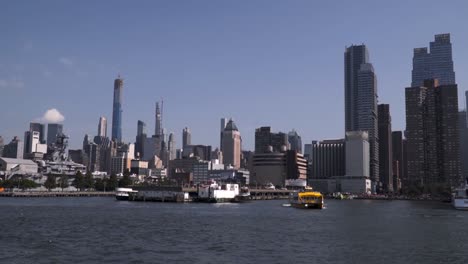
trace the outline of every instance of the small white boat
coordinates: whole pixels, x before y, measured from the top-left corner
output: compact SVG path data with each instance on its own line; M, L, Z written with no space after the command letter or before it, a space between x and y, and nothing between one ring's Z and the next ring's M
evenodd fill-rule
M468 179L467 177L463 186L457 189L456 190L453 196L453 206L456 208L454 209L463 210L468 210Z
M129 200L130 193L135 193L139 191L136 191L131 188L117 188L116 190L116 194L115 196L117 200Z

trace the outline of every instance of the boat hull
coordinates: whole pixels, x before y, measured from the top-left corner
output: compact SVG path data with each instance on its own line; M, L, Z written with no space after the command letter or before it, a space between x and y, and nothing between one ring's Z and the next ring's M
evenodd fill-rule
M116 195L116 200L123 201L128 201L129 200L129 196L126 196Z
M460 210L468 210L468 198L455 198L453 201L453 205L455 209Z
M304 209L323 209L323 204L319 203L291 203L291 206L295 208Z

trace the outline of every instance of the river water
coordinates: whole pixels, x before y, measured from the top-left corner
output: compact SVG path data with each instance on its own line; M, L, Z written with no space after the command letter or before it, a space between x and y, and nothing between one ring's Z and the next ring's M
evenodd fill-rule
M183 204L116 201L112 198L0 198L0 263L393 263L468 263L468 212L452 210L449 204L433 202L387 201L373 201L357 200L345 201L327 200L325 210L305 210L282 206L285 200L258 201L242 204L201 204L191 203Z

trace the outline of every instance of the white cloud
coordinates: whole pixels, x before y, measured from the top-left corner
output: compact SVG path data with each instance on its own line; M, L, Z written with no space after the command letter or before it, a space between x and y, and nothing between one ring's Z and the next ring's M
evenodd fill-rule
M60 57L59 60L59 62L66 66L71 66L73 65L73 61L69 58L65 57Z
M48 110L47 110L42 117L38 119L40 122L47 123L57 123L62 122L66 119L65 118L57 109L53 108Z

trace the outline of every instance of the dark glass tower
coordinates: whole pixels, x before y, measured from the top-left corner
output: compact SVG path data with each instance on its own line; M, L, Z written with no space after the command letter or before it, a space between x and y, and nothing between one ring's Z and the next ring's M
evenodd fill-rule
M423 86L425 80L430 79L438 79L440 85L450 85L456 83L452 57L452 45L450 41L450 34L440 34L435 36L435 40L430 43L430 49L429 53L427 47L419 48L414 49L413 61L412 80L411 86L414 87Z
M123 83L123 79L119 76L114 82L114 92L113 103L112 126L112 140L114 140L120 142L122 141L122 111Z

